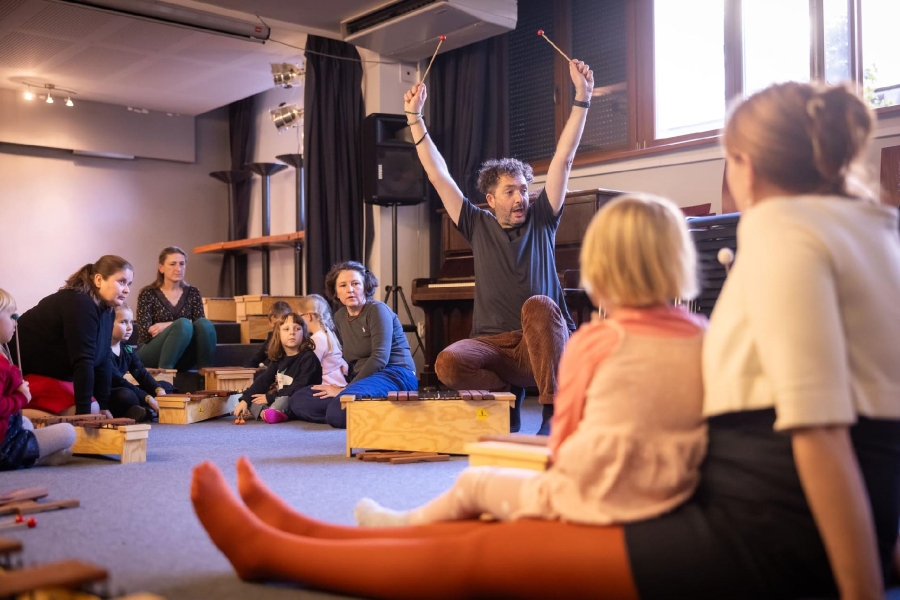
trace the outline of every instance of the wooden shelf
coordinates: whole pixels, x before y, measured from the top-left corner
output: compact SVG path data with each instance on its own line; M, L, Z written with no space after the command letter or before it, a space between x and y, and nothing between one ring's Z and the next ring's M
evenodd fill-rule
M305 232L300 231L291 233L259 237L223 242L219 242L202 246L195 247L193 250L195 254L208 253L243 252L243 251L260 250L267 248L287 247L294 248L298 243L302 244L305 238Z

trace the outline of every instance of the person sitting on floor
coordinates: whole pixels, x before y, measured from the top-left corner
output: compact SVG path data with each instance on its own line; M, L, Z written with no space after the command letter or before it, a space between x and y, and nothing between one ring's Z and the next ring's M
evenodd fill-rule
M72 424L62 423L35 429L28 418L22 416L21 411L31 399L29 384L24 381L18 368L14 365L6 348L16 331L16 304L14 298L6 291L0 288L0 471L26 468L36 464L56 465L65 463L72 454L72 447L76 440L76 433Z
M256 353L244 365L250 368L267 367L270 362L268 356L268 350L277 322L282 318L293 311L292 307L287 302L279 300L273 303L268 313L268 321L270 330L267 334L266 339L258 348Z
M138 422L150 422L159 414L159 406L155 397L174 391L173 386L167 382L159 382L147 371L133 347L125 343L133 334L133 312L126 303L115 308L115 319L111 342L112 378L110 398L110 411L114 417L131 418ZM137 381L137 386L125 378L128 373Z
M525 519L495 523L471 520L389 528L332 527L295 512L263 486L245 460L238 463L238 487L246 506L234 497L220 471L209 461L195 468L191 494L200 521L243 579L301 581L322 590L367 597L644 598L882 598L900 523L900 327L900 241L897 210L862 193L852 177L865 157L874 122L870 107L847 88L788 82L759 91L731 110L724 132L728 184L743 213L738 230L738 254L715 307L703 345L704 414L707 418L708 444L696 492L685 503L659 516L618 525L585 525L557 520ZM503 557L503 569L485 569L485 558Z
M270 423L278 423L287 420L285 413L290 397L297 389L320 383L322 379L322 368L313 350L313 344L304 321L298 314L291 312L279 320L274 329L268 352L270 363L264 372L255 378L254 382L244 392L234 411L235 416L241 421L248 412L255 419L263 418Z
M337 337L331 311L327 301L321 295L311 294L300 300L300 314L307 326L314 346L313 350L322 367L322 379L317 384L345 387L347 383L345 376L350 370L343 356L340 342ZM289 406L285 408L283 416L272 413L276 408L270 408L265 417L270 422L280 422L293 419L310 420L304 412L304 406L310 401L321 405L321 401L314 398L316 391L310 386L292 393Z
M132 284L133 269L130 263L119 256L105 255L95 263L85 265L69 277L62 288L25 312L18 321L19 346L12 349L22 353L16 358L30 387L33 398L25 410L56 414L87 414L99 412L111 417L108 407L111 380L110 343L114 318L114 307L125 303Z
M217 341L215 329L211 321L206 318L200 291L184 281L186 266L186 253L180 248L173 246L161 250L156 281L140 290L137 307L138 353L144 365L150 368L175 369L182 371L212 366Z
M366 397L386 397L390 391L412 391L419 387L408 342L396 314L385 303L372 299L379 283L377 278L359 262L348 261L333 266L325 280L326 295L332 300L337 299L343 306L334 314L334 320L342 345L343 357L350 366L346 387L338 384L321 384L297 391L290 400L290 410L297 419L318 423L326 423L336 428L346 428L346 411L341 408L340 396L351 394Z

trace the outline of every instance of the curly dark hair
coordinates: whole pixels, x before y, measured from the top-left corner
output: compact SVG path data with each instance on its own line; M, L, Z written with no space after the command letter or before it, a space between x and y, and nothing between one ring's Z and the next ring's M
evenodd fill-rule
M504 175L512 177L521 175L530 186L534 179L532 167L528 164L514 158L504 158L502 159L492 159L483 163L478 174L477 184L477 189L483 194L493 193L500 180L500 177Z
M325 293L329 300L333 302L336 300L336 280L340 272L350 270L358 272L362 276L365 295L368 301L372 299L379 283L375 275L359 262L355 261L346 261L334 265L325 277Z

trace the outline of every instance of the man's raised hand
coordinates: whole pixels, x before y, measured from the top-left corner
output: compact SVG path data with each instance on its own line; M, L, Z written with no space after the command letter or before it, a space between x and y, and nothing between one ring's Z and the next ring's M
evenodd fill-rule
M405 93L404 98L404 110L408 113L421 113L427 96L427 91L424 83L418 83Z
M593 72L587 64L582 61L573 59L569 64L570 75L575 86L576 90L576 100L589 101L593 92L594 82Z

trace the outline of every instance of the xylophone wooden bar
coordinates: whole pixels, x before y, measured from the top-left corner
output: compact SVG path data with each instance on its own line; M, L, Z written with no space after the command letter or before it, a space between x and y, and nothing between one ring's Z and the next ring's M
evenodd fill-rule
M5 572L0 579L0 597L13 597L40 589L49 588L77 589L89 584L107 580L108 572L104 569L92 564L76 560L66 560Z
M346 456L352 456L354 448L365 448L458 454L466 454L465 446L484 435L509 433L509 408L515 405L515 396L511 393L460 390L437 399L432 399L416 392L389 394L385 399L358 398L352 395L341 396L342 407L347 411L347 437Z

